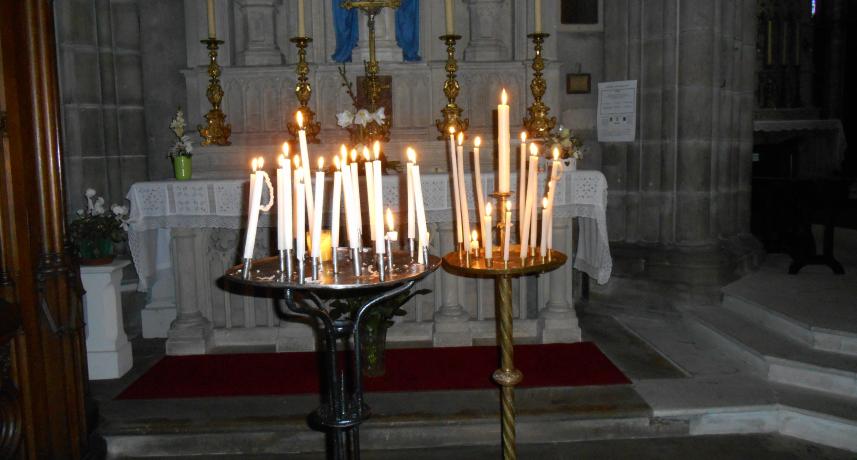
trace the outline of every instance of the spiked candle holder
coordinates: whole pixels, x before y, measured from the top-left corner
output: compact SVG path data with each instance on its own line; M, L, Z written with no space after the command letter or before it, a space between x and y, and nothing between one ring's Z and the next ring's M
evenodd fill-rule
M210 38L200 41L208 47L210 61L207 68L207 72L209 76L209 84L206 93L207 98L211 104L212 108L204 116L206 120L206 124L197 126L199 134L203 139L200 145L219 145L223 146L232 145L228 138L231 134L231 125L225 122L226 116L221 109L221 104L224 96L224 92L220 84L219 78L221 74L221 68L217 62L218 50L219 45L225 42L219 40Z
M439 132L438 140L444 140L449 135L450 127L454 128L456 132L465 132L469 126L469 119L462 118L463 109L457 105L456 100L460 92L460 85L456 78L456 74L458 66L455 56L455 47L457 40L463 38L459 35L443 35L439 37L447 45L447 59L445 67L447 74L447 78L443 86L443 90L448 102L441 111L444 118L436 120L435 124Z
M534 33L527 36L532 39L534 46L534 57L532 65L533 73L533 79L530 84L530 88L534 99L532 105L527 109L528 115L523 119L523 124L529 138L532 139L543 139L547 138L556 125L557 119L548 115L550 109L542 100L547 88L547 83L543 77L543 71L545 67L544 61L542 55L542 45L549 34L543 33Z
M296 66L297 82L295 88L295 93L300 105L299 109L304 119L304 127L306 134L307 142L312 143L320 143L318 136L321 130L320 123L315 120L315 113L310 109L308 105L312 92L312 88L308 76L310 70L306 58L306 52L308 45L312 42L312 38L306 37L294 37L289 40L295 44L298 50L298 62ZM287 128L293 139L297 140L298 132L300 127L294 122L289 122Z

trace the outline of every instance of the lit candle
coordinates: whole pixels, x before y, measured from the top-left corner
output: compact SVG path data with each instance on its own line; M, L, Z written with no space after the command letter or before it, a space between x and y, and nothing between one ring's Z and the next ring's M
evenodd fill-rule
M298 37L306 37L305 24L305 7L304 0L298 0Z
M535 143L531 143L528 170L527 191L526 195L524 219L522 226L522 231L520 244L521 246L520 252L521 258L526 258L528 251L528 246L530 239L531 224L532 214L536 212L537 203L535 202L536 198L537 182L538 158L538 148Z
M505 223L503 249L503 258L504 262L509 262L510 246L511 224L511 201L506 200L505 208L506 206L505 215Z
M263 173L261 169L262 165L261 158L253 158L251 165L255 179L253 186L250 192L250 209L248 213L248 225L246 235L244 250L244 259L252 259L253 255L255 241L257 230L259 213L261 204L262 190L264 183Z
M322 222L323 208L322 210L324 191L324 174L323 170L324 158L319 156L318 163L318 170L316 174L314 211L311 217L312 221L311 233L312 257L321 258L321 244Z
M521 142L520 149L520 159L518 175L519 182L518 195L519 232L523 235L523 224L525 221L524 217L527 181L526 164L527 166L527 142L526 144L527 135L525 131L522 131L520 135Z
M209 39L216 39L216 32L215 9L214 0L207 0L207 7L208 29L208 35Z
M407 147L406 179L407 189L407 235L408 239L413 240L416 238L415 229L415 212L414 193L413 172L413 168L415 161L415 152L413 148Z
M284 142L282 148L282 154L279 158L279 167L277 171L277 226L278 250L289 250L293 248L292 223L292 198L291 163L288 159L289 151L288 143Z
M457 243L461 244L463 241L463 232L461 206L461 197L460 184L458 177L455 141L455 131L454 127L449 127L450 137L449 146L451 170L451 180L453 183L453 205L456 223L456 227Z
M305 170L298 167L299 163L296 158L295 178L296 200L296 204L295 208L296 212L296 228L295 232L296 242L296 257L299 263L303 263L306 251L306 202L305 197L306 185L304 181Z
M481 224L480 231L483 235L483 241L485 238L484 234L490 230L485 225L484 214L485 216L485 205L482 190L482 185L480 167L479 149L481 144L481 139L478 135L474 140L473 160L474 174L474 188L476 196L479 222Z
M461 204L462 230L464 238L464 248L468 253L471 249L469 237L471 233L469 219L469 210L464 177L463 157L464 153L463 149L464 133L459 131L456 153L457 168L459 187L459 197Z
M342 175L343 189L347 225L346 225L350 248L355 248L359 247L358 242L357 221L356 216L354 196L354 187L349 170L346 165L347 157L345 153L345 147L343 144L343 173Z
M385 254L383 220L383 190L380 155L380 144L376 141L374 149L375 153L375 159L372 163L373 173L373 183L374 201L373 208L375 212L375 242L376 254Z
M547 254L548 245L547 244L548 234L548 230L550 226L550 220L549 216L550 212L548 207L549 201L547 197L543 197L542 202L542 226L541 231L540 252L540 256L544 258Z
M367 192L367 204L369 217L370 237L370 241L376 241L376 236L375 227L376 227L374 207L374 173L373 173L371 160L368 148L364 146L363 152L365 177Z
M304 171L305 191L305 196L308 215L311 223L313 220L314 204L312 186L310 165L308 154L308 148L306 136L306 132L303 126L304 119L301 111L297 111L296 120L299 128L298 133L299 144L302 166Z
M552 232L553 228L552 226L554 207L554 200L556 188L559 181L562 177L564 168L563 168L562 163L559 159L559 149L554 147L553 156L553 164L549 182L548 183L548 212L547 247L548 250L552 249Z
M393 216L391 209L387 206L386 214L387 232L386 236L389 241L397 241L398 234L395 230Z
M474 229L471 233L471 240L470 245L471 249L473 252L475 257L478 257L479 253L478 232Z
M510 139L509 116L509 106L507 103L507 94L504 88L501 93L501 103L497 106L498 116L498 186L497 190L501 193L505 193L509 192L510 157Z
M356 236L359 244L362 232L362 217L360 191L359 173L357 159L357 153L356 149L352 149L350 153L351 160L350 169L353 194L354 206L353 210L357 232Z
M423 263L423 253L422 248L428 246L428 236L426 219L423 198L419 168L419 166L415 161L412 170L413 175L414 191L415 211L417 220L418 234L418 245L417 254L419 263Z
M542 33L542 15L541 0L535 0L534 17L535 22L534 27L534 32L538 34L538 33Z
M340 217L341 211L340 206L341 186L342 175L340 171L341 167L340 157L334 155L334 161L335 169L333 179L332 212L331 210L331 246L334 252L339 246L340 224Z
M492 207L491 203L487 203L485 211L484 220L485 224L484 225L486 231L483 236L483 239L485 243L485 257L487 260L491 260L493 256L492 213Z
M445 0L445 17L446 35L454 35L454 24L453 20L454 16L454 9L452 0Z

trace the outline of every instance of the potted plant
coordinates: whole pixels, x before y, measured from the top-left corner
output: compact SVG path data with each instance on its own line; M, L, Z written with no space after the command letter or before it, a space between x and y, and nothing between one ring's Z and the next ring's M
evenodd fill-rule
M560 149L560 157L567 168L576 169L576 161L583 159L583 143L581 139L575 135L567 128L560 126L555 133L551 133L545 140L545 152L546 158L551 159L554 146Z
M193 147L189 136L185 134L186 123L180 106L170 124L170 129L176 139L169 152L169 158L173 161L175 176L176 180L187 180L191 178L191 160Z
M125 240L128 226L128 207L113 204L110 208L106 208L104 198L96 195L96 191L90 188L85 191L87 202L87 209L77 209L77 218L70 223L70 236L81 265L98 265L109 264L114 259L114 243Z

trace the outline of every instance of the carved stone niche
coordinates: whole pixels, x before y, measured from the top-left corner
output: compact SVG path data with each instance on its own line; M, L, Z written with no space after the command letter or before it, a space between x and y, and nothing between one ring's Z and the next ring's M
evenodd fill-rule
M283 61L283 55L277 44L276 36L277 26L277 5L281 2L278 0L237 0L234 11L236 22L236 42L238 50L238 64L247 66L268 65L280 65Z

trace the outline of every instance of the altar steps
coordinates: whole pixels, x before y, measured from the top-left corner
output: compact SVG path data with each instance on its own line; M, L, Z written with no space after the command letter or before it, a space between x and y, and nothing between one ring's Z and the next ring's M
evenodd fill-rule
M112 401L103 404L100 431L108 445L108 458L175 456L203 456L253 454L322 453L325 448L324 435L307 427L307 415L317 404L317 396L289 397L215 398L211 399ZM630 385L592 387L519 389L516 393L518 442L523 444L688 435L688 424L682 420L664 420L653 418L651 409ZM381 393L368 395L367 402L373 409L373 417L360 426L361 449L377 450L455 446L498 445L500 438L499 407L497 390L410 393Z

